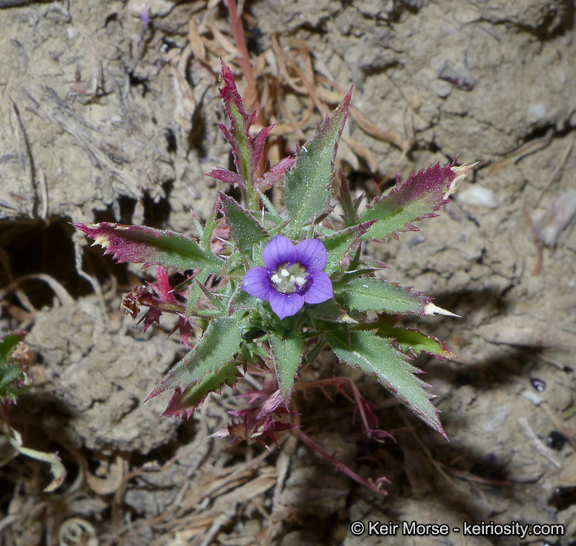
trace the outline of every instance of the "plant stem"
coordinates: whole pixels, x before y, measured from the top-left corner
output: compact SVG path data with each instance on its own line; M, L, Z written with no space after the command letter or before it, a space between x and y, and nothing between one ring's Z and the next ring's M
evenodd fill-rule
M358 474L325 450L317 443L299 429L292 429L289 431L306 445L315 451L324 458L333 464L337 470L347 475L358 483L366 487L375 493L384 496L388 495L386 491L382 489L380 489L378 485L369 481ZM379 482L388 481L386 478L380 478Z

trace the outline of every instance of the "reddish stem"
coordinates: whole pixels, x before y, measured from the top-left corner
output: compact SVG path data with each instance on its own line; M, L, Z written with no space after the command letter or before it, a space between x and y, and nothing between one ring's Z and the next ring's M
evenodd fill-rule
M289 431L293 434L307 446L315 451L324 458L333 464L337 470L347 475L358 483L366 487L372 491L383 496L387 496L387 492L379 487L379 483L386 482L391 483L385 477L379 478L377 484L373 483L356 473L346 465L325 450L317 443L299 429L292 429Z
M385 437L394 440L393 436L383 431L371 428L370 421L366 413L366 409L363 403L363 398L355 383L351 379L343 377L334 377L327 379L309 382L295 383L296 390L301 390L312 387L324 389L325 386L334 386L338 388L347 387L351 390L353 396L356 403L356 408L359 413L364 432L369 439L373 439L380 442ZM342 390L343 394L348 397L346 392Z

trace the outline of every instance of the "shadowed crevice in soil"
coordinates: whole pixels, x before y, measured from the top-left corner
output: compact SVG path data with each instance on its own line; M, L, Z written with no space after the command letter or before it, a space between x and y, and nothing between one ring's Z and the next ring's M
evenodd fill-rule
M65 219L56 219L47 224L42 222L13 222L0 224L0 240L2 244L5 268L0 272L0 286L9 284L27 277L17 286L23 290L36 308L53 304L54 291L36 275L47 275L56 281L74 298L89 294L92 290L88 282L78 274L75 267L75 254L72 236L75 230Z

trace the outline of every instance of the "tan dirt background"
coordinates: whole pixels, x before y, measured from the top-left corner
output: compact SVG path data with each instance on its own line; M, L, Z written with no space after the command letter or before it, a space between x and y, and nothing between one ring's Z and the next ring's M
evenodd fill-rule
M357 2L261 0L244 3L243 19L265 120L276 125L269 153L272 162L295 150L353 83L355 115L348 122L338 158L359 193L375 194L374 179L380 188L438 161L480 162L440 217L422 222L419 230L367 250L390 266L386 278L417 288L462 317L419 320L416 326L445 340L457 357L452 361L417 360L434 388L450 444L398 406L378 384L350 370L339 369L327 355L316 367L318 376L351 375L398 443L375 444L364 441L353 423L352 404L341 396L329 401L319 392L297 400L303 428L364 478L388 477L387 498L369 492L288 437L279 452L210 438L237 404L230 392L211 398L188 423L159 417L167 400L142 401L182 352L167 323L145 333L118 309L122 293L152 277L137 267L117 267L73 229L69 222L118 221L195 233L190 208L203 220L212 206L218 188L202 173L230 164L230 151L215 124L224 121L217 88L220 57L233 67L241 91L248 92L223 1L129 0L80 2L22 2L22 7L0 8L0 283L2 330L25 329L37 362L35 388L10 410L10 425L21 432L26 446L59 453L69 473L65 482L55 493L42 492L51 479L46 465L17 456L2 442L0 529L1 544L128 544L132 545L240 544L571 544L576 538L576 436L574 358L576 351L576 233L569 219L575 208L576 45L574 5L569 1L362 0ZM462 522L564 523L565 537L466 537L452 532L446 537L353 537L349 524L355 520L432 523L462 526ZM553 430L568 439L561 446L549 440Z

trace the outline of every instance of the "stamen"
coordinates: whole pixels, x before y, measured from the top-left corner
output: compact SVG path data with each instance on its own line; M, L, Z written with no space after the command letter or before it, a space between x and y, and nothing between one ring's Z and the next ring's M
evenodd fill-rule
M283 294L291 294L303 288L306 284L308 279L308 275L305 268L298 263L289 263L282 264L271 276L270 279L277 291Z
M307 279L302 277L293 277L292 276L291 281L295 284L300 288L302 288L306 283Z

